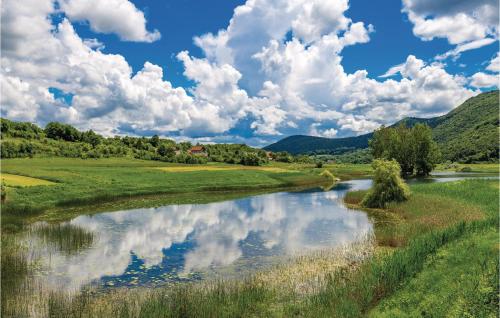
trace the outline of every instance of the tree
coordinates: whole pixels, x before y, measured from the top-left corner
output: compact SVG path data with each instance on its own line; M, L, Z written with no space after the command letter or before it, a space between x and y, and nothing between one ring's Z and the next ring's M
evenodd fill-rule
M45 128L45 133L48 138L59 140L63 140L73 142L81 140L81 133L77 129L70 125L64 124L57 122L49 122Z
M399 202L407 200L410 196L410 192L408 187L400 177L401 171L400 167L396 160L387 160L375 159L372 164L374 171L373 186L363 199L362 204L363 206L371 208L383 208L390 202Z
M432 139L432 131L430 127L426 125L422 124L416 124L413 129L413 133L415 152L415 167L417 176L428 176L429 174L434 168L437 162L439 161L440 153L436 143Z
M102 141L103 137L97 134L92 130L89 130L83 133L82 132L81 141L91 144L94 147L98 146Z
M241 163L242 165L253 166L259 166L260 164L260 160L259 156L255 153L251 152L243 154L240 164Z
M408 128L402 124L395 128L389 128L383 127L375 131L373 137L369 143L372 154L374 158L385 159L389 160L394 159L399 163L401 170L401 175L404 177L412 176L415 172L418 176L425 176L429 174L435 166L440 157L437 145L432 138L432 131L430 127L425 124L417 124L412 128Z
M162 156L163 157L171 157L175 156L175 149L164 144L160 144L158 147L157 151L158 155Z
M153 135L150 140L150 144L154 147L158 147L159 143L160 143L160 139L158 135Z
M1 185L1 191L0 198L2 203L6 201L7 195L6 187L4 182L2 180Z

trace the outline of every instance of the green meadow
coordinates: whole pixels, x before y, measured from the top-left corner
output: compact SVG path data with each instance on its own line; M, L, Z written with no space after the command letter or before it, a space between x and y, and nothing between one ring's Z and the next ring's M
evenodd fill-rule
M59 158L38 158L26 159L3 159L1 170L6 187L7 197L2 207L2 212L7 216L36 216L54 220L84 212L100 210L111 210L179 203L199 203L219 200L266 191L323 184L331 182L328 178L320 176L321 169L315 169L314 165L280 164L252 167L215 163L200 165L186 165L125 158L91 159Z

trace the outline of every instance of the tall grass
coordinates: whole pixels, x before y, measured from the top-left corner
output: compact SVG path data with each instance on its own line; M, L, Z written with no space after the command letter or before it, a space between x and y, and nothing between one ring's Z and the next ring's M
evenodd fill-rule
M468 224L462 223L443 230L431 232L413 240L405 247L394 251L390 256L375 258L361 266L356 272L339 272L332 275L325 290L310 298L306 305L296 310L305 316L316 317L361 317L382 298L390 294L400 287L402 282L418 273L422 268L428 256L434 254L440 248L446 244L461 237L465 234L472 233L492 225L492 222L477 222Z
M297 257L287 263L242 279L226 280L217 280L171 286L155 289L139 288L131 290L119 289L97 294L95 290L85 290L75 294L48 290L42 285L32 288L31 293L42 298L33 305L33 316L47 317L248 317L252 316L259 317L281 316L285 314L283 307L276 304L299 301L325 287L328 281L328 274L341 269L352 270L372 255L373 247L373 240L371 236L359 242L334 249ZM17 297L16 306L23 308L30 304L28 297Z
M56 248L57 250L69 255L75 254L84 249L91 247L95 240L95 236L93 232L89 232L82 228L68 223L64 223L60 224L49 224L37 225L32 230L36 235L40 237L45 245L50 245Z

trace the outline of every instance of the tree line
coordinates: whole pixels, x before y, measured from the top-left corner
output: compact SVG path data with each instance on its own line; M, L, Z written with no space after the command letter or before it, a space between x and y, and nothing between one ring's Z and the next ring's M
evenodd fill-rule
M25 122L16 122L1 118L1 135L2 139L1 158L12 158L42 156L55 156L81 158L131 157L139 159L192 164L199 164L209 162L220 162L232 164L255 165L253 166L264 164L271 160L282 162L307 162L309 157L301 156L293 156L286 152L268 153L263 150L251 147L244 144L217 144L203 145L203 155L190 154L190 150L194 145L190 142L176 142L171 139L161 138L157 135L150 137L142 137L118 136L106 138L91 130L81 131L70 125L57 122L48 123L43 129L34 124Z

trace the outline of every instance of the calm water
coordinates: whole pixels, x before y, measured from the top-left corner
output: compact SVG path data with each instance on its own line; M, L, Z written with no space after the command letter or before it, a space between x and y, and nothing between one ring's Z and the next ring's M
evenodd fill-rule
M75 290L87 285L109 288L120 286L154 286L177 281L201 279L208 275L235 276L282 261L291 256L334 247L352 242L372 232L372 225L364 212L347 209L342 202L345 192L352 190L369 189L372 180L353 180L340 183L330 190L312 189L300 192L284 192L256 196L235 200L208 204L167 206L156 208L131 210L77 217L67 224L94 234L94 239L91 246L70 253L56 244L49 244L34 235L30 238L31 247L42 256L40 274L51 288ZM441 176L433 181L450 181L466 178L461 175Z

